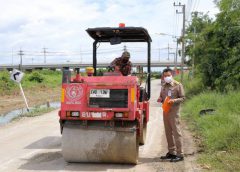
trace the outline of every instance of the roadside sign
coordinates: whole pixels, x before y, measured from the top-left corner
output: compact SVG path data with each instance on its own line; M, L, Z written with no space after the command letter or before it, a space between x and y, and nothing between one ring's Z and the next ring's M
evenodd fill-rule
M29 111L29 108L27 100L24 93L23 89L21 85L21 81L24 75L24 73L16 69L14 69L11 74L10 77L10 79L16 82L17 83L18 83L20 90L24 100L25 104L27 108L27 111Z
M16 69L14 69L11 74L10 79L18 83L20 83L24 75L24 73Z

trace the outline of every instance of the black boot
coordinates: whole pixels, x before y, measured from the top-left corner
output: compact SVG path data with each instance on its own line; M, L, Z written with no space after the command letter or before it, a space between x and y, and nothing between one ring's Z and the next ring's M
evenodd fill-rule
M176 155L171 154L168 152L165 156L161 156L160 159L165 160L170 160L176 158Z
M171 162L175 162L182 161L184 160L184 157L182 156L175 156L175 158L173 158L169 161Z

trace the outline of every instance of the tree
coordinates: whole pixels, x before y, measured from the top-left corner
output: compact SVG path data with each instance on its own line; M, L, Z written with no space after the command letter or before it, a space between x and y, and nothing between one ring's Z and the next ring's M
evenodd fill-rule
M189 44L186 49L188 54L191 58L194 57L197 70L201 75L203 81L206 86L223 91L239 88L240 82L240 56L239 58L240 50L240 1L236 0L222 0L216 2L220 9L220 13L216 16L216 20L212 21L205 13L205 15L198 13L193 13L193 19L191 25L187 29L187 38L193 44Z

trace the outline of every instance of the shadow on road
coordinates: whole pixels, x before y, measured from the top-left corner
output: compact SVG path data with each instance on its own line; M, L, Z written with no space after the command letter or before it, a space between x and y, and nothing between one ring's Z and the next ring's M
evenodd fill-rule
M69 163L65 162L62 156L61 151L56 151L54 152L48 152L40 153L35 155L29 159L22 159L27 162L26 163L20 166L19 169L24 170L29 170L48 171L62 170L73 171L106 171L110 169L122 169L120 170L126 169L130 169L135 167L135 165L121 164L110 164L102 163L104 164L96 163Z
M25 149L59 149L61 146L61 137L53 136L48 136L50 137L45 137L37 141L32 143L24 148Z

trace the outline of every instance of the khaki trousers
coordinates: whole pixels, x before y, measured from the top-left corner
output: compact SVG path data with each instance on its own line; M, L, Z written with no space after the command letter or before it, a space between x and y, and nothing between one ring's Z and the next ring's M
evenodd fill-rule
M164 123L166 137L168 145L168 149L169 153L173 154L174 155L183 156L182 139L182 134L180 128L180 122L178 113L171 113L171 109L170 112L167 114L164 113L163 115L163 119Z

